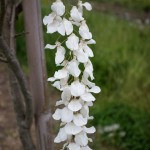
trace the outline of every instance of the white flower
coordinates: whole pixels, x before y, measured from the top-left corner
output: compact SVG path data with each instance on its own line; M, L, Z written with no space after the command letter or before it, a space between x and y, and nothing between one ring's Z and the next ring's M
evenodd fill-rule
M95 101L95 97L90 93L84 93L86 94L81 95L81 99L88 102Z
M75 34L71 34L68 38L66 42L66 44L67 48L73 51L73 50L77 50L79 47L79 39Z
M79 45L80 49L82 49L82 50L86 55L88 57L93 57L94 55L92 49L87 45L90 44L95 44L96 43L95 40L92 39L88 41L80 40L80 44Z
M89 74L88 73L84 71L82 78L82 81L83 83L91 88L96 85L94 84L96 83L91 82L88 80Z
M87 124L87 118L82 118L84 117L80 114L75 114L77 115L74 115L73 121L76 126L83 126Z
M66 35L64 34L69 35L73 32L73 26L71 22L72 21L70 21L65 18L63 18L63 20L58 28L58 32L62 35L64 36Z
M76 6L73 6L71 11L70 14L73 21L78 22L85 20L84 19L82 16L82 15L81 11L80 13Z
M82 38L88 40L86 39L91 39L92 37L92 36L91 32L90 32L88 27L85 21L82 21L81 25L79 29L79 34L80 34Z
M89 116L89 107L86 105L84 105L80 111L80 113L81 113L83 117L88 118Z
M100 93L101 91L101 89L97 86L93 86L89 91L89 92L96 93Z
M88 138L86 133L84 132L80 132L79 134L75 135L75 141L78 145L83 146L87 146L88 142Z
M56 15L55 13L51 13L49 16L45 16L43 20L44 25L47 25L47 33L51 33L49 34L56 32L57 31L59 26L62 21L62 18L61 17Z
M88 60L88 62L84 64L85 68L84 72L86 72L90 77L92 81L94 79L93 72L93 66L90 60Z
M61 95L62 100L64 104L68 104L71 98L71 94L70 89L71 88L68 87L64 88L64 89Z
M66 77L67 77L68 73L68 71L64 68L55 72L54 77L57 79L62 79Z
M66 54L65 48L61 46L57 47L56 57L55 58L55 62L57 65L63 62L65 57L65 52Z
M51 34L58 31L59 27L62 23L63 21L61 17L65 12L65 7L61 0L58 0L52 4L51 8L53 12L47 16L44 17L43 21L44 25L47 25L47 33L50 33Z
M87 53L83 51L83 48L81 44L79 44L79 49L75 51L74 52L75 57L76 56L78 61L82 63L86 63L88 60L88 54Z
M82 127L78 126L77 127L74 123L70 122L71 123L67 123L65 126L65 130L67 134L71 135L75 135L81 132L82 131Z
M64 78L60 79L60 84L65 87L68 85L69 74Z
M56 16L56 14L54 13L53 13L49 14L49 15L44 17L43 20L44 25L51 25L49 24L53 23L54 19Z
M53 83L52 86L57 88L59 91L61 88L60 81L57 81Z
M72 101L68 104L68 108L74 112L79 111L82 107L82 105L80 101L76 99L72 99L74 100L70 100Z
M55 143L59 143L64 141L67 140L67 135L64 128L60 128L59 132L57 136L54 140Z
M79 76L81 72L78 66L79 65L78 61L77 61L74 59L68 63L67 69L70 74L75 77L79 77Z
M74 143L70 143L68 146L69 150L80 150L80 146L78 144Z
M87 44L96 44L96 41L92 39L90 39L90 40L85 43Z
M51 77L46 80L52 82L56 80L54 77Z
M87 2L83 3L81 2L83 1L79 1L78 4L78 8L79 6L78 10L82 13L83 13L83 6L87 9L85 10L91 11L92 9L92 8L91 4Z
M91 49L88 45L84 45L83 48L83 49L87 56L92 57L94 57L93 51Z
M96 130L95 127L89 127L91 128L84 127L84 131L89 134L91 134L95 133Z
M65 7L61 0L55 0L57 1L53 3L51 7L52 11L56 13L56 15L61 16L65 13Z
M47 44L45 47L45 49L51 49L51 50L56 48L58 46L56 45Z
M83 95L85 92L85 86L81 83L78 81L74 81L71 85L70 87L71 91L71 95L77 97Z
M56 110L52 117L56 120L60 120L61 118L61 114L62 110L60 109L56 109Z
M66 108L62 109L61 116L61 121L67 123L71 122L73 120L73 116L74 116L72 111L65 107Z
M57 47L57 51L55 55L55 63L58 65L64 61L66 51L64 47L60 45L62 44L60 42L56 42L56 45L53 45L47 44L45 48L54 49Z

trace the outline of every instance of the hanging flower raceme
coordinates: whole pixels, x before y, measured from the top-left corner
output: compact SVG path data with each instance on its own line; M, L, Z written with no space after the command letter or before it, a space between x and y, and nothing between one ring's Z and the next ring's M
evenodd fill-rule
M54 141L55 143L66 142L63 147L63 149L76 150L92 150L88 145L89 142L92 142L92 139L88 138L88 134L91 134L95 132L95 127L87 127L88 120L93 119L93 116L89 116L89 107L93 106L93 102L96 100L92 93L99 93L101 89L89 80L94 80L93 71L93 67L90 57L94 57L93 50L88 46L91 44L96 44L95 40L92 39L92 34L89 29L83 16L83 9L90 11L92 10L91 4L87 2L83 3L79 0L77 6L73 6L70 12L69 18L67 20L65 13L65 6L61 0L56 0L51 7L52 12L47 16L44 17L43 22L47 27L47 33L53 34L51 33L58 32L62 36L66 37L65 41L60 42L60 37L58 42L57 40L54 45L48 44L44 48L54 50L56 49L55 60L56 65L59 66L60 69L55 72L53 77L48 78L48 81L52 82L52 85L62 92L61 96L61 100L57 101L55 106L59 107L61 104L65 107L57 108L53 115L53 119L61 121L60 129ZM78 34L76 31L74 34L74 26L78 27ZM81 69L81 66L84 66L84 69Z

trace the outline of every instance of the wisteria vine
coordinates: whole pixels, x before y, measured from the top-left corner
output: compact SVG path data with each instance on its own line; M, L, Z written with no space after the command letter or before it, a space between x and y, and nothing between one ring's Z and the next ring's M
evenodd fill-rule
M89 116L89 107L94 105L95 97L90 93L98 93L102 90L92 82L89 80L94 80L93 71L93 66L89 58L94 56L93 52L89 46L91 44L96 44L95 40L92 39L92 34L87 26L86 21L83 17L83 8L89 11L93 10L91 4L87 2L83 3L83 2L79 0L77 6L73 6L69 14L69 18L67 20L65 13L65 6L61 0L56 0L51 6L52 11L49 15L44 17L43 22L47 27L47 33L50 34L57 32L62 36L66 36L67 38L65 42L57 41L56 40L55 45L47 44L45 48L52 49L56 49L55 60L56 65L61 67L61 69L55 72L53 77L48 78L48 81L52 82L52 85L62 92L61 96L61 100L57 101L56 104L57 107L63 104L64 108L57 108L52 117L56 120L61 120L60 129L54 141L56 143L66 142L65 143L62 149L66 148L70 150L92 150L88 145L88 141L92 142L92 139L88 138L87 134L91 134L95 132L95 127L87 127L88 120L93 119L93 116ZM77 27L78 31L75 30Z

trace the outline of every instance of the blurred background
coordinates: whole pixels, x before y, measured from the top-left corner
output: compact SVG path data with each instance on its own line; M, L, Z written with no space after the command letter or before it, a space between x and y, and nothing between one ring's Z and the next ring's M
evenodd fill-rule
M102 91L99 95L96 95L97 100L92 108L90 113L96 118L88 124L97 127L97 132L92 137L94 142L90 146L95 150L150 150L150 73L150 0L133 0L91 0L93 7L93 12L85 12L85 18L87 19L87 23L90 29L93 34L93 38L97 41L96 45L92 46L95 56L92 60L94 68L95 82L97 85L101 87ZM0 98L6 100L0 102L0 113L2 114L0 117L0 150L21 150L18 148L20 144L16 127L15 117L13 111L13 106L8 96L7 77L0 78ZM17 55L24 71L28 76L28 71L25 47L25 36L21 36L17 38ZM45 50L48 76L52 76L56 69L54 62L55 51L51 51ZM49 85L52 102L51 100L52 111L54 111L55 101L60 98L60 93ZM41 0L42 8L42 15L44 16L50 14L50 5L52 1L46 0ZM59 35L57 34L51 35L45 34L46 30L44 26L44 39L46 43L54 44ZM17 22L17 33L24 31L22 13ZM0 69L4 75L7 70L1 64ZM70 0L65 1L69 5L73 4L74 2ZM57 133L57 127L59 124L55 126L55 133Z

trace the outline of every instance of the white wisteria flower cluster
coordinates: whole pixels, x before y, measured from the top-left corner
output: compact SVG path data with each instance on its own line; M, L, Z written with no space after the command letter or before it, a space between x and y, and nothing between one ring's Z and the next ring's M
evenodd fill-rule
M79 1L77 5L72 7L69 13L65 13L66 9L65 6L61 0L56 0L51 6L52 11L49 15L44 17L43 22L47 27L47 33L51 34L57 32L62 36L66 37L66 41L56 41L54 45L48 44L44 47L52 50L56 48L55 61L56 65L62 68L55 72L53 77L48 78L48 81L52 82L52 85L62 92L61 96L61 100L56 102L57 109L53 115L53 119L61 121L59 133L54 140L55 143L65 142L63 149L74 150L90 150L92 149L88 146L88 142L92 142L92 139L88 138L87 134L91 134L95 132L95 127L87 127L88 120L93 119L93 117L89 115L89 107L93 105L95 98L92 93L100 93L100 88L91 81L94 80L93 71L93 66L90 60L90 58L94 56L93 52L89 46L91 44L96 44L95 40L92 39L92 34L89 29L83 16L83 10L85 9L91 12L92 8L91 3ZM61 108L58 107L62 105Z

